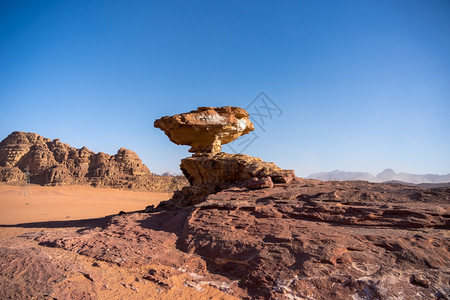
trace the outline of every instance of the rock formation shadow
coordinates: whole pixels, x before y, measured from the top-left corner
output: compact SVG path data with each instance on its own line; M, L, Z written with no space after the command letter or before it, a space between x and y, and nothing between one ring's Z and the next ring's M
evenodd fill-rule
M176 211L170 210L162 210L156 213L151 214L148 218L141 220L136 221L139 225L139 226L145 229L150 229L156 231L163 231L168 233L172 233L176 234L178 238L180 238L186 219L190 213L190 209L181 209Z
M75 228L82 227L87 228L104 227L108 221L113 215L105 216L105 217L86 219L71 220L51 221L34 222L14 224L9 225L0 224L0 228L16 227L27 228Z

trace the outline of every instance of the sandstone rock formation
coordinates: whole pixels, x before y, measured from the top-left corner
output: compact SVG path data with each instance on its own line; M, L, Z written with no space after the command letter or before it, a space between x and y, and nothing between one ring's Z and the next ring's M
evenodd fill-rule
M0 180L7 182L19 182L25 180L24 169L29 168L31 183L46 185L89 184L96 186L109 186L123 188L167 190L179 189L185 185L185 179L156 176L151 173L135 152L124 148L119 149L116 155L110 155L101 152L95 153L85 147L78 149L61 142L57 139L51 140L34 133L16 132L12 133L0 143Z
M166 117L156 120L154 126L163 130L173 143L191 146L190 152L195 152L194 156L183 159L180 166L183 173L190 183L190 187L185 187L180 191L176 192L171 200L160 205L186 206L202 202L208 194L214 193L231 186L246 186L253 189L268 188L273 187L273 183L287 183L295 179L294 170L282 170L273 163L264 162L259 158L238 154L231 154L220 152L222 144L228 143L253 130L253 125L246 110L241 108L228 106L219 108L207 107L201 107L197 110L182 114Z
M254 126L249 119L249 114L243 108L227 106L218 108L210 107L200 107L196 110L186 113L163 117L154 122L154 126L164 131L171 141L180 145L187 145L191 146L189 152L200 153L219 153L221 150L221 145L229 143L237 138L254 130Z
M235 297L243 299L445 299L450 293L450 242L448 232L450 225L450 188L426 189L395 184L375 184L364 182L324 182L297 178L289 183L280 183L269 189L254 190L235 186L207 196L203 203L175 210L161 210L151 213L133 213L92 220L23 224L31 232L10 240L0 241L0 298L27 298L44 298L44 293L50 298L63 298L69 293L71 299L89 299L108 292L112 295L128 291L127 299L152 298L169 299L179 289L202 291L212 287L221 291L217 298ZM184 298L209 299L198 294ZM148 293L151 286L159 289L153 295ZM91 263L82 263L87 257ZM39 227L49 227L45 232Z
M184 187L181 191L175 192L171 202L177 206L186 206L204 201L208 194L215 193L225 188L232 186L245 186L252 189L271 188L274 184L291 182L295 177L294 170L283 170L271 162L264 162L260 158L239 154L230 154L221 152L216 154L202 154L182 159L180 167L183 173L190 183L190 186Z

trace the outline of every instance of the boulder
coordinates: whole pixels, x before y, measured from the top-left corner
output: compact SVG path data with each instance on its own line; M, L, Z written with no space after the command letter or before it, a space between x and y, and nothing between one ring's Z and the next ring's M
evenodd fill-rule
M211 155L196 155L182 159L180 167L183 173L189 181L191 185L201 185L231 183L242 181L254 177L260 178L270 176L273 174L277 176L282 169L277 166L272 162L265 162L259 158L241 154L229 154L224 152Z
M252 190L255 189L272 188L274 185L272 180L271 177L266 177L260 178L252 177L254 178L249 179L247 185L248 188Z
M226 106L217 108L211 107L200 107L196 110L186 113L179 114L172 116L166 116L159 119L154 122L154 126L164 131L171 141L179 145L187 145L191 146L188 152L199 153L219 153L223 144L229 143L241 136L254 130L254 126L249 119L249 115L245 109L237 107Z

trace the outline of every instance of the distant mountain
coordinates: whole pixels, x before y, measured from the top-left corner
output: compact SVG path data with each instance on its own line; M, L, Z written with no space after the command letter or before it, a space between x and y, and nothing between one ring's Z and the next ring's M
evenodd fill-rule
M316 179L326 181L338 181L351 180L355 180L374 181L376 178L372 174L364 172L349 172L337 170L333 170L335 171L327 172L323 172L311 174L311 175L306 178L309 179Z
M172 172L168 171L167 171L162 174L161 175L161 176L168 177L173 177L184 176L183 174L179 172L179 173Z
M360 180L374 182L400 182L417 184L428 183L434 184L435 183L445 183L450 182L450 174L445 175L429 174L421 174L397 173L391 169L386 169L381 172L375 176L369 173L365 172L349 172L336 170L329 172L324 172L311 174L306 178L311 179L316 179L325 181L329 181Z
M384 169L383 171L376 175L376 181L380 182L389 181L404 181L399 179L398 180L396 172L392 169Z

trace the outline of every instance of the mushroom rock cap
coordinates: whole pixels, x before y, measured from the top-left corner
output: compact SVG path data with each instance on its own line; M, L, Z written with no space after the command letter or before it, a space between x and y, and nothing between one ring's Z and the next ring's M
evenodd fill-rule
M200 107L196 110L185 113L162 117L154 122L154 127L158 128L164 131L171 141L179 145L187 145L191 146L188 152L199 153L211 153L213 154L221 152L221 145L229 143L241 136L254 130L254 125L249 119L249 114L245 109L237 107L226 106L224 107Z

